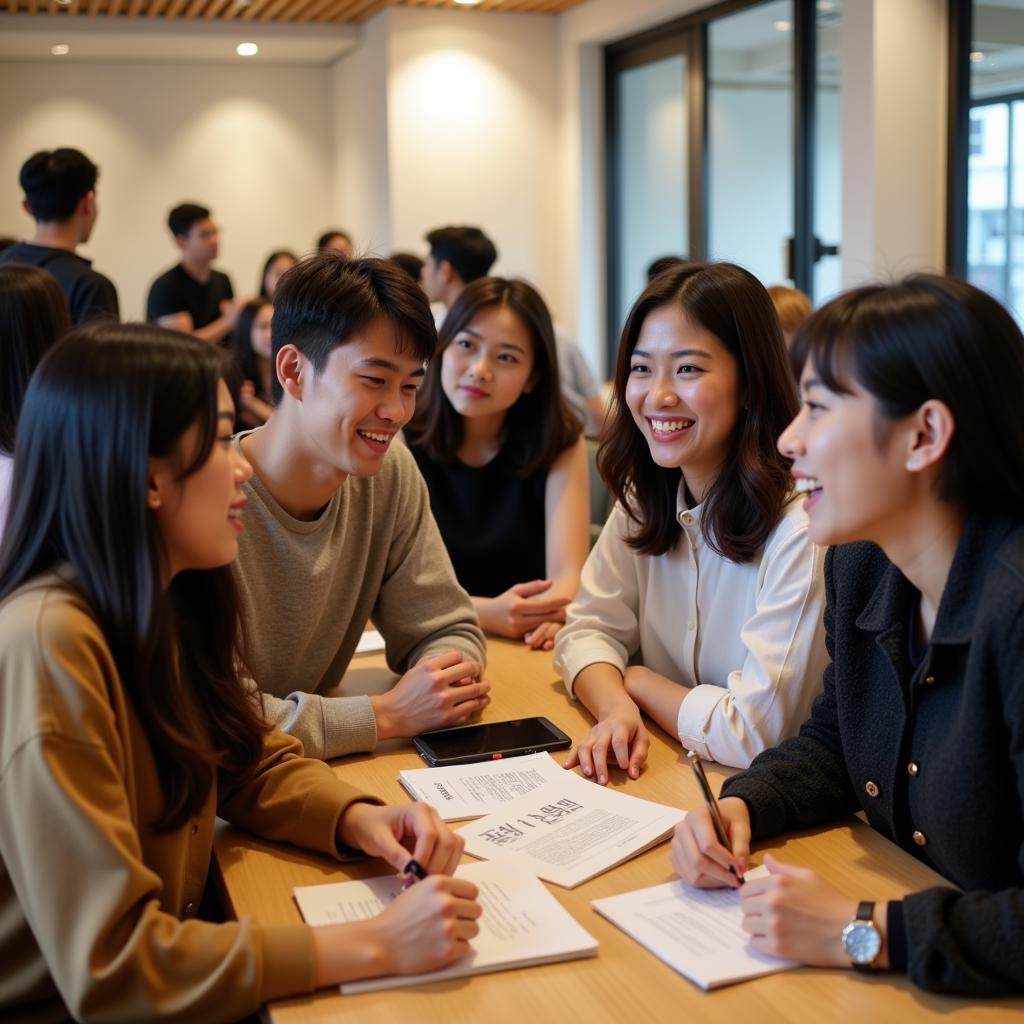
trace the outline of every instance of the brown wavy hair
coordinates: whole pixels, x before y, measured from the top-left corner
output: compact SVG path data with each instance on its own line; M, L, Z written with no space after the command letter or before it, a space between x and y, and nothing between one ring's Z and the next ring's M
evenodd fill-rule
M516 314L527 328L533 342L535 385L531 391L522 393L506 414L502 452L514 476L526 477L550 468L559 455L577 441L582 431L581 422L562 395L559 378L557 350L551 317L540 294L526 281L487 277L478 279L465 287L449 311L440 329L438 353L429 365L415 417L405 430L411 443L423 448L433 460L452 463L464 436L463 416L455 410L443 390L440 377L442 353L483 308L505 305Z
M754 560L779 520L793 490L788 461L779 453L775 442L798 411L797 394L776 312L765 287L749 272L731 263L684 264L656 277L636 301L624 325L617 356L611 405L602 433L596 464L608 487L638 529L627 542L641 554L661 555L675 547L681 531L675 517L680 470L661 467L652 460L647 443L624 400L632 354L648 314L665 306L678 306L689 319L714 335L736 359L742 406L724 464L704 499L701 530L710 548L738 564Z

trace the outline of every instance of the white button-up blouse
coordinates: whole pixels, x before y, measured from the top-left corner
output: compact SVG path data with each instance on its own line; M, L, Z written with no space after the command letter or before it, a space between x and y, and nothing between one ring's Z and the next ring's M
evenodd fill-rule
M746 767L757 754L798 731L822 687L822 674L827 663L822 616L824 611L823 550L810 542L802 501L791 501L757 559L744 565L730 561L709 548L700 530L701 506L686 509L681 486L676 508L681 537L671 551L658 557L639 554L624 540L634 528L620 505L616 505L584 567L580 588L555 643L555 663L572 697L575 678L588 665L604 662L622 671L630 662L638 662L689 689L681 704L676 730L683 745L704 757L729 766Z

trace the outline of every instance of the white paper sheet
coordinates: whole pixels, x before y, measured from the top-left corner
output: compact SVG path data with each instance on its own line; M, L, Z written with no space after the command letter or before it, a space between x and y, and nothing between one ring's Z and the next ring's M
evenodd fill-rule
M591 901L594 909L679 973L706 990L798 966L795 962L767 956L750 948L748 935L743 931L739 891L731 889L694 889L678 881ZM748 880L767 873L762 866L747 873Z
M501 811L457 830L466 842L466 852L481 859L513 860L539 877L570 889L666 839L686 813L679 809L641 799L591 782L567 771L561 777L506 805Z
M363 632L358 640L356 649L354 653L357 654L380 652L385 650L385 642L381 633L374 629L370 629Z
M557 780L568 773L546 752L472 764L435 768L412 769L399 772L399 782L413 799L430 804L436 808L445 821L469 819L500 811L506 805L518 798L534 791L549 781Z
M596 955L598 942L580 926L536 878L510 864L480 863L460 865L456 875L477 884L483 909L479 935L472 940L470 953L445 969L412 976L390 976L343 984L340 992L348 994L415 985L513 968ZM315 926L361 920L378 914L401 893L401 878L390 875L373 879L295 888L294 895L306 923Z

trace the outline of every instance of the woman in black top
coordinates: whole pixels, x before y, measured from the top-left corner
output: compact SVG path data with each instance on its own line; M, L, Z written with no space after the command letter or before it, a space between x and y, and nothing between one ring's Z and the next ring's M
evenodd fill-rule
M441 326L439 355L429 367L417 416L407 429L408 444L427 482L432 509L461 584L471 595L483 629L523 640L535 649L549 649L564 618L564 609L576 592L589 541L587 464L580 424L561 396L552 320L539 294L526 282L484 277L465 287Z
M676 829L672 861L684 880L699 886L738 885L729 868L745 870L751 838L816 827L863 809L871 825L965 891L939 886L880 904L854 901L812 872L765 857L771 875L742 885L744 924L757 950L817 965L905 971L918 986L937 991L985 994L1024 992L1024 377L1024 338L1011 316L990 297L962 282L921 275L894 286L863 288L841 296L813 315L796 333L793 355L802 362L803 409L779 441L806 501L812 540L836 546L826 559L826 635L832 663L825 673L824 691L799 735L764 753L722 787L721 810L733 851L718 844L706 809L692 810Z

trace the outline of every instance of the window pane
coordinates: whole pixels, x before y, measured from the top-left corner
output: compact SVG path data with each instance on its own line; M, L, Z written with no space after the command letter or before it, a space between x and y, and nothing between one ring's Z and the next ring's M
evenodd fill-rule
M686 95L686 59L681 54L622 72L617 79L617 105L620 125L617 150L619 267L616 288L618 321L614 326L617 332L633 302L646 285L646 268L651 261L663 255L685 255L689 230L687 215L688 173Z
M712 257L742 264L768 285L786 279L785 242L793 234L792 7L790 0L777 0L711 22L708 28L708 142L709 252Z
M814 234L824 245L837 245L841 240L841 185L840 36L841 0L817 0L817 55L815 112ZM812 298L817 306L841 290L841 255L828 255L815 262Z
M973 34L970 57L971 102L968 138L968 194L967 261L969 280L1003 301L1024 324L1024 154L1024 44L1024 0L987 0L973 3Z
M1007 287L1007 214L1009 142L1009 104L1001 103L973 108L971 118L976 124L977 151L968 159L968 279L1004 302L1008 302Z

